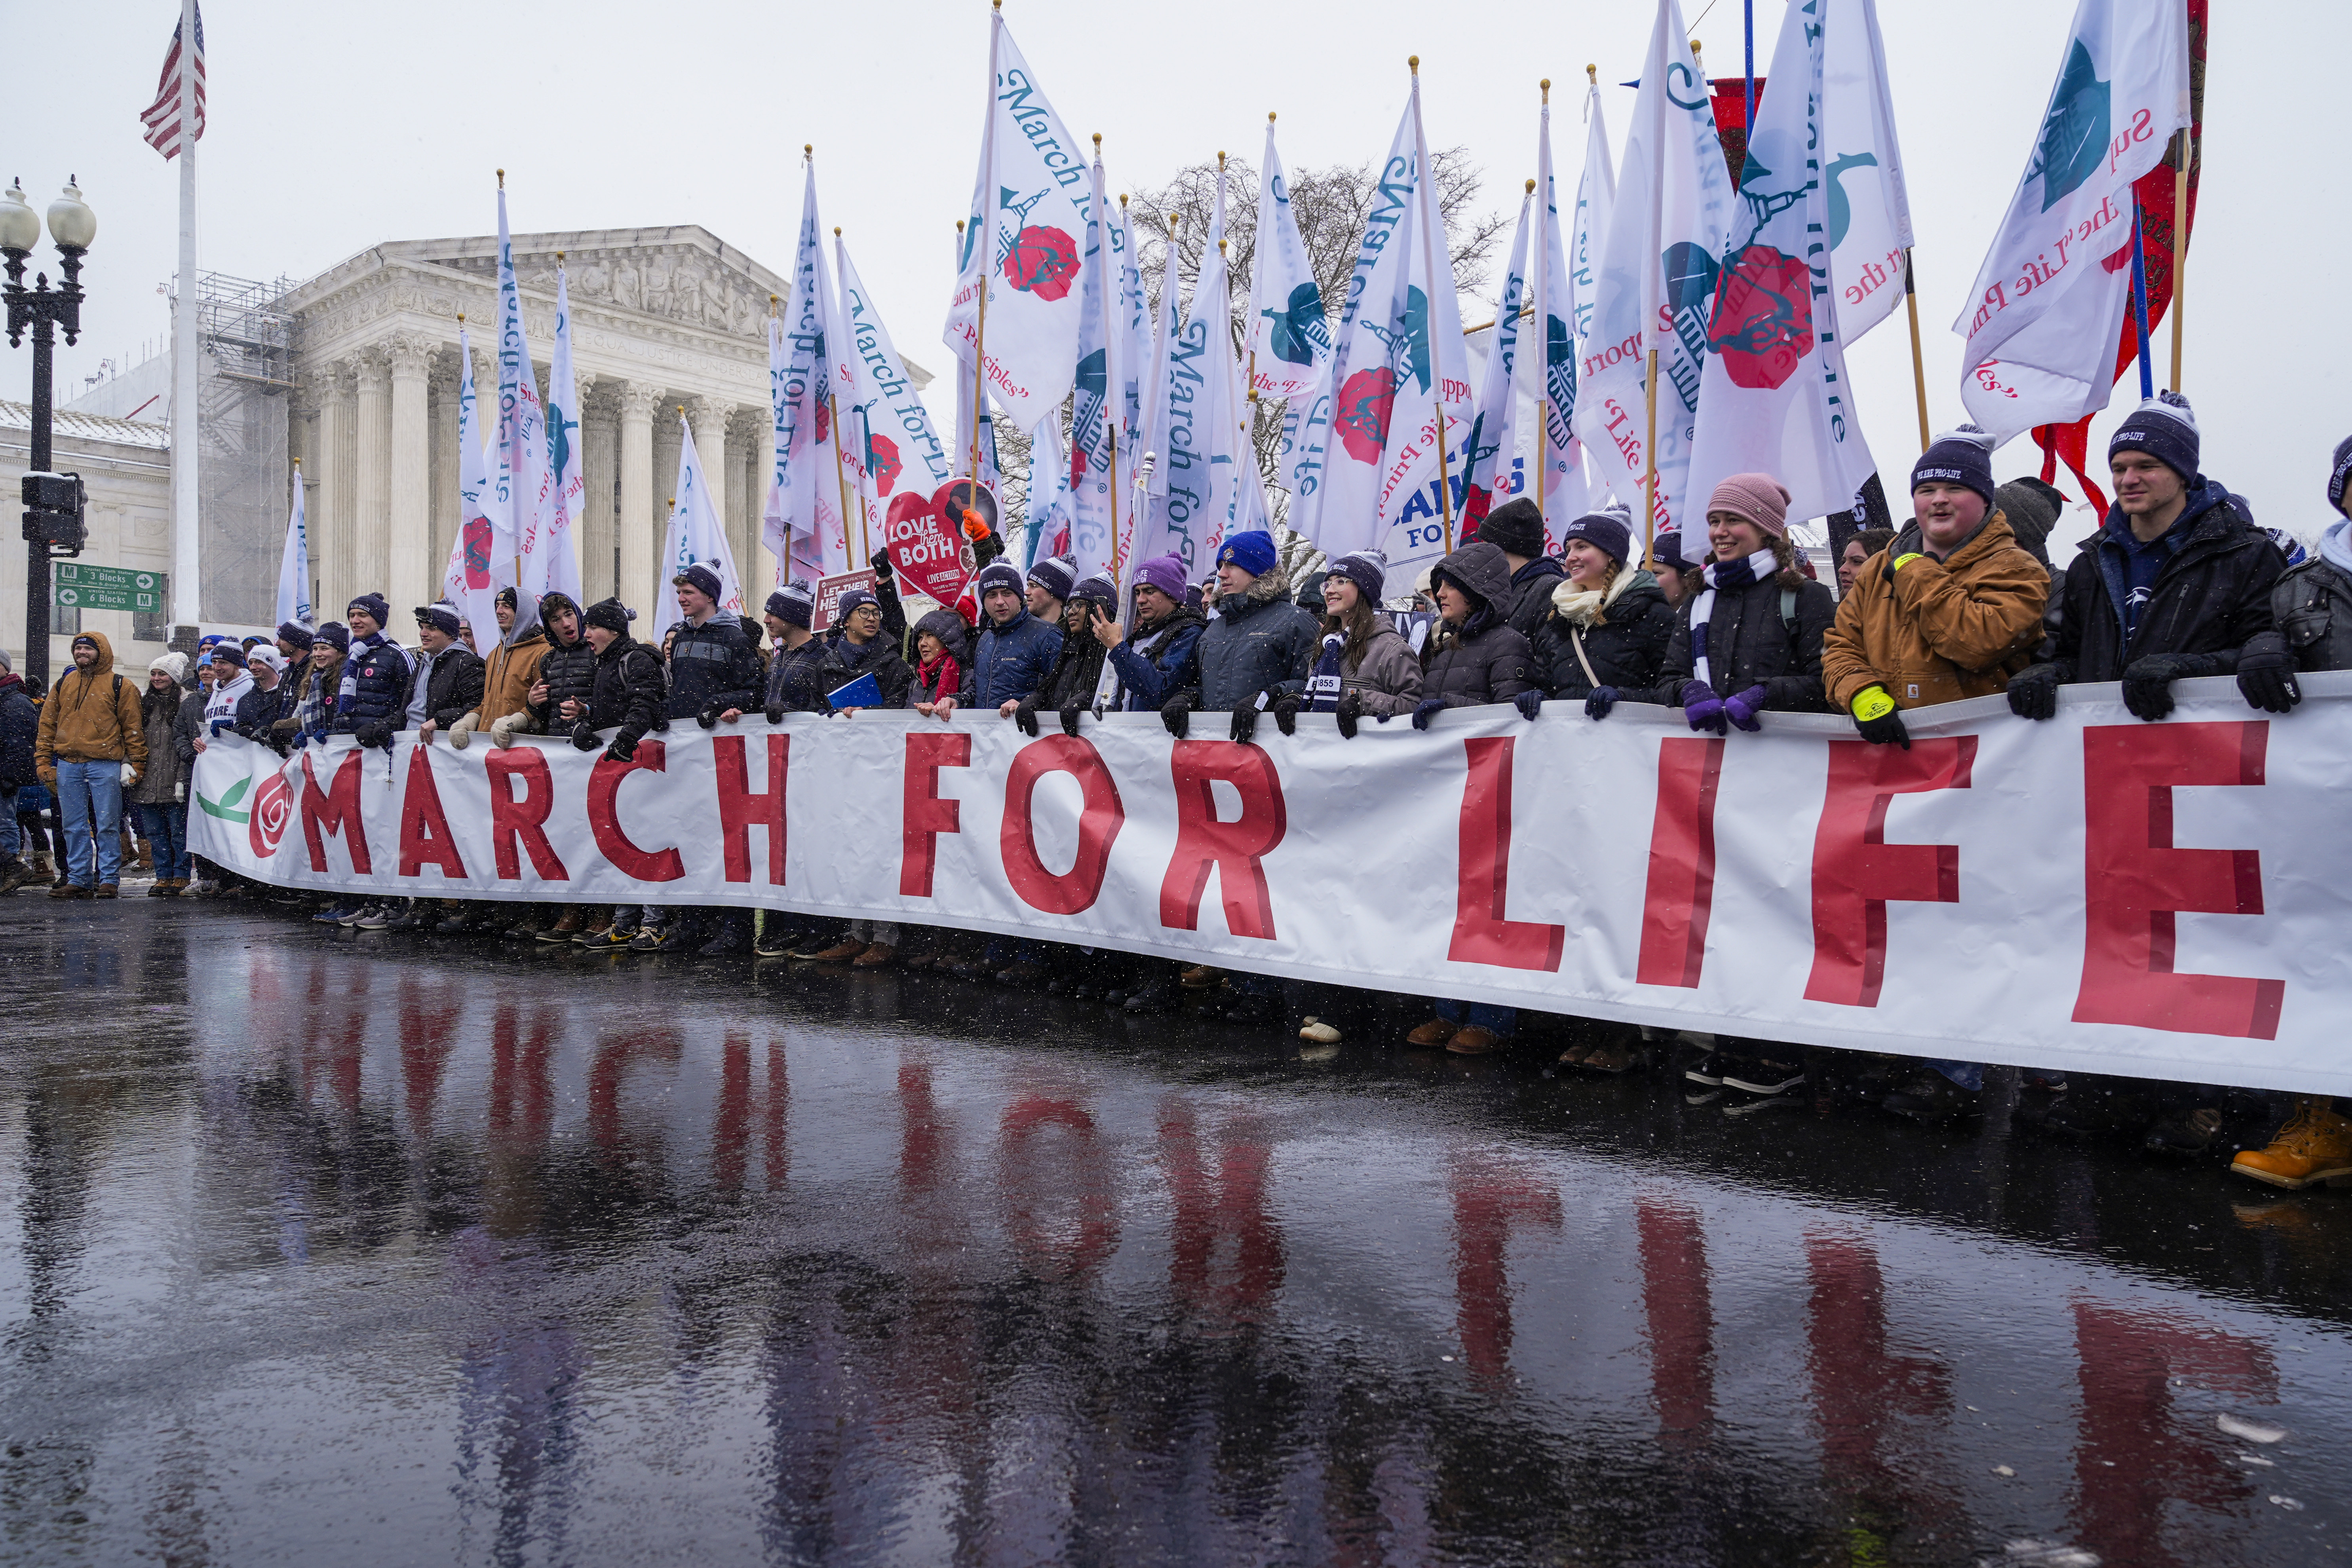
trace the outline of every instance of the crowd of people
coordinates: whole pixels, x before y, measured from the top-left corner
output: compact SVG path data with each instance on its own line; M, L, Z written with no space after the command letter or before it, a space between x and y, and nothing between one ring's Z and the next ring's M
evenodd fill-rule
M1707 499L1701 538L1663 533L1646 549L1626 510L1612 506L1569 521L1549 553L1542 516L1523 498L1494 509L1406 605L1384 605L1388 564L1376 552L1342 555L1292 582L1268 533L1229 537L1202 584L1172 554L1138 563L1125 605L1113 583L1048 557L1024 572L989 549L974 584L975 617L937 607L908 626L887 551L819 633L813 592L796 581L767 597L761 635L722 606L723 584L707 565L689 566L671 583L680 616L657 648L633 636L631 608L505 592L488 654L446 604L416 607L417 647L389 640L382 595L353 599L341 624L280 626L276 638L158 658L143 691L117 676L102 636L74 638L74 668L40 703L0 664L0 780L17 807L0 816L13 834L29 795L53 791L63 825L52 897L115 897L123 801L136 805L161 898L188 894L326 905L310 917L328 926L567 942L591 950L757 955L871 969L892 965L1096 1000L1140 1015L1188 1007L1239 1024L1287 1027L1326 1047L1375 1028L1383 1008L1371 994L1045 942L787 913L433 899L322 900L190 868L185 784L197 753L226 731L285 750L341 733L377 748L404 730L458 747L543 733L625 761L647 733L687 720L709 729L764 715L904 708L928 719L988 709L1034 737L1047 714L1069 734L1098 703L1159 717L1181 739L1202 719L1248 742L1267 716L1286 735L1300 712L1329 713L1349 739L1368 721L1426 726L1444 708L1510 703L1527 721L1607 721L1620 703L1662 704L1702 733L1759 730L1765 711L1845 713L1864 742L1909 748L1906 712L1997 693L2021 721L2052 719L2061 685L2117 680L2133 715L2163 719L2180 678L2230 675L2253 709L2285 715L2301 700L2298 672L2352 667L2352 439L2337 449L2326 491L2336 517L2312 554L2253 523L2250 503L2202 473L2194 413L2168 392L2136 410L2109 443L2116 501L2063 568L2046 552L2065 498L2036 479L1993 482L1990 438L1967 426L1933 443L1911 472L1911 519L1844 542L1832 592L1789 536L1788 491L1769 474L1733 475ZM2057 1134L2126 1137L2156 1154L2233 1154L2238 1173L2285 1188L2352 1182L2352 1103L2316 1096L2284 1101L2218 1086L2027 1072L2014 1114ZM1925 1123L1952 1123L1985 1110L1984 1065L1630 1029L1560 1054L1560 1068L1610 1076L1665 1067L1698 1099L1829 1093ZM1433 997L1407 1043L1475 1057L1507 1048L1520 1032L1514 1009ZM0 868L7 891L35 878L12 836Z

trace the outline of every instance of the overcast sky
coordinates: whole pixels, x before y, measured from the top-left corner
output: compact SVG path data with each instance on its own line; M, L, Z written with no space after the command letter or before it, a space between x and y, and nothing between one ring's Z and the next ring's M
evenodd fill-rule
M397 7L214 0L205 12L211 112L203 152L200 266L244 277L303 279L376 242L491 232L496 167L505 167L518 231L694 223L788 273L804 142L816 146L820 195L905 353L938 370L954 232L973 177L986 66L985 0L842 5L414 0ZM1492 205L1512 208L1535 163L1539 78L1555 81L1554 151L1565 200L1582 160L1584 65L1598 63L1612 137L1626 122L1652 12L1639 0L1498 0L1475 6L1199 0L1181 7L1007 0L1007 21L1072 133L1102 132L1114 190L1151 184L1223 148L1255 159L1271 109L1288 165L1370 161L1382 153L1407 90L1406 55L1421 55L1431 143L1465 146L1486 173ZM2326 268L2344 239L2336 110L2319 71L2281 66L2352 55L2352 6L2340 0L2243 0L2214 6L2202 193L2188 268L2186 383L2205 434L2205 468L2254 501L2263 521L2316 533L2330 449L2352 426L2339 310L2298 291L2279 247ZM177 10L172 0L10 5L6 163L38 211L73 173L100 216L82 347L59 354L61 398L106 357L130 360L169 331L160 284L175 268L177 173L139 139ZM2073 9L2050 0L1881 0L1881 16L1913 202L1931 417L1938 429L1959 421L1959 340L1950 331L2035 135ZM1889 476L1906 475L1918 447L1906 332L1899 311L1848 353L1874 452ZM1740 74L1740 0L1689 0L1684 10L1715 76ZM1759 73L1781 20L1781 0L1756 0ZM26 396L29 353L0 358L0 396ZM2031 470L2039 454L2021 437L1996 458L2001 477ZM2132 372L2094 443L2137 400Z

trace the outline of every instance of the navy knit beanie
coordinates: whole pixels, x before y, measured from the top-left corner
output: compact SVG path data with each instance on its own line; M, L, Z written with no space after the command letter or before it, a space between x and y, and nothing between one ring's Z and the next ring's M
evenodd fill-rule
M1563 552L1570 540L1585 539L1622 565L1627 558L1632 538L1630 510L1621 505L1585 513L1563 528L1561 542Z
M765 613L805 631L812 626L815 596L805 580L795 579L769 595L765 606Z
M2327 495L2331 510L2341 512L2348 477L2352 479L2352 437L2348 437L2335 448L2327 488Z
M1382 597L1388 565L1385 554L1378 551L1363 551L1343 555L1330 562L1328 569L1330 574L1340 576L1354 584L1364 600L1376 608Z
M1066 558L1051 557L1034 563L1027 574L1027 581L1038 584L1057 600L1066 601L1071 595L1076 578L1075 563Z
M2193 412L2186 397L2166 389L2126 418L2110 441L2108 451L2110 462L2120 451L2141 450L2175 470L2186 483L2194 484L2200 477L2200 437Z
M276 633L276 640L306 650L311 647L315 639L315 634L299 622L289 620L279 625Z
M1994 444L1993 437L1973 425L1963 425L1939 436L1918 459L1911 474L1910 489L1915 494L1925 483L1958 483L1983 496L1989 511L1998 506L1997 489L1990 464Z
M979 573L975 587L976 597L984 605L987 595L1000 589L1007 589L1019 595L1024 591L1023 578L1017 568L1000 558L992 562Z
M388 623L390 616L388 602L382 593L370 592L354 597L347 606L347 614L350 609L356 608L367 613L374 621L380 629Z

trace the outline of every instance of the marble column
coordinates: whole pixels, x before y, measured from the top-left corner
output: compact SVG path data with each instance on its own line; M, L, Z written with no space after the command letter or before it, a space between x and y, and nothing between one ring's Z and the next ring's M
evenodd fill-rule
M740 586L742 579L744 558L729 528L730 518L726 509L726 471L727 426L734 413L734 403L701 395L688 404L689 422L694 434L698 463L723 534L729 538L730 554L734 555Z
M662 393L652 417L653 443L653 500L651 533L656 559L660 554L675 498L682 437L679 423L681 405L675 393ZM653 564L655 591L665 593L670 589L664 565L657 558Z
M389 339L383 345L391 385L386 543L387 590L399 640L413 646L415 637L414 607L437 598L437 575L431 568L431 501L427 379L433 344L421 338L404 336Z
M457 489L458 463L457 426L459 374L454 350L436 354L428 378L430 399L430 492L431 542L426 562L437 589L443 571L457 535L459 506Z
M742 409L739 408L725 427L725 448L721 472L713 479L714 494L723 498L722 521L744 587L747 608L754 607L766 593L765 582L760 577L755 550L756 530L748 526L743 450L749 437Z
M354 584L346 596L367 592L389 593L389 529L391 507L391 472L390 363L380 346L372 346L357 357L355 402L357 509L352 556Z
M583 593L591 604L615 593L615 492L620 411L617 384L609 379L595 383L583 393L581 414L583 487L583 515L578 525Z
M648 618L653 601L655 558L659 538L656 518L654 423L662 390L642 383L616 383L619 409L619 507L616 531L620 565L616 590L625 604Z
M352 465L353 407L352 387L348 363L339 360L317 366L318 420L316 426L314 508L308 512L314 571L320 584L317 612L321 620L341 620L350 592L354 487Z

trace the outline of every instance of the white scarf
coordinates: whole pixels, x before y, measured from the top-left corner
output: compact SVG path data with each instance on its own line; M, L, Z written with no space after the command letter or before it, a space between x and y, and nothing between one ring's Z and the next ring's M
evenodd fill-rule
M1720 574L1723 586L1744 587L1770 578L1779 569L1776 554L1769 547L1742 559L1710 563L1702 571L1703 588L1693 603L1689 625L1695 679L1713 689L1708 636Z
M1590 627L1595 618L1630 587L1639 569L1622 563L1606 591L1583 589L1564 577L1552 592L1551 602L1555 611L1562 619L1580 629Z

